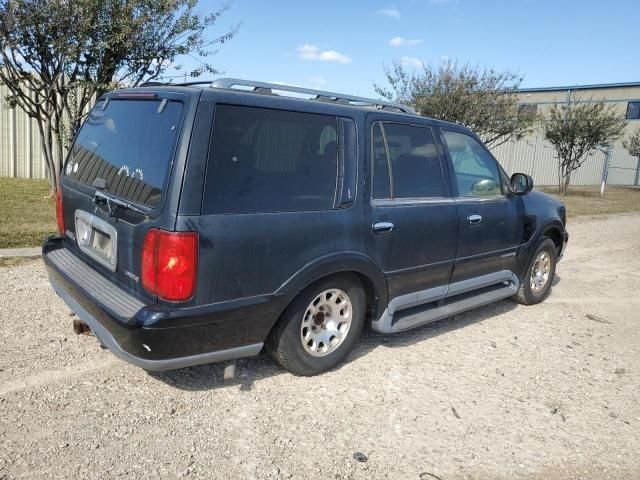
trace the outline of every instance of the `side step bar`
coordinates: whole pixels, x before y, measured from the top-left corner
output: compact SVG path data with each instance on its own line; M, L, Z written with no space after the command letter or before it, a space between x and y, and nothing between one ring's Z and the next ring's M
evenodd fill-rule
M372 322L372 330L381 333L395 333L407 330L448 317L455 314L510 297L518 291L519 285L519 280L513 272L507 270L452 284L447 287L438 287L395 298L389 304L379 319Z

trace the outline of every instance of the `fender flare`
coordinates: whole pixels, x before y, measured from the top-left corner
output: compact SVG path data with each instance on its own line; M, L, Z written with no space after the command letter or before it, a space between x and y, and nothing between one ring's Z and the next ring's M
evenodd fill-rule
M281 285L275 293L295 296L294 295L303 290L315 281L333 274L351 272L358 274L365 278L370 284L369 286L375 299L373 306L375 312L381 312L386 307L388 300L387 280L379 266L368 255L352 251L334 253L318 258L302 267Z

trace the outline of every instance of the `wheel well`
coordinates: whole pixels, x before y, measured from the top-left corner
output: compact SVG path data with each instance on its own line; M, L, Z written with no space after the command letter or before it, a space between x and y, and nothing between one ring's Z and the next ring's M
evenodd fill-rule
M554 243L556 247L557 253L560 254L563 244L563 240L560 231L556 227L551 227L544 232L543 235L551 239Z
M375 288L373 281L367 276L361 272L350 270L340 271L325 275L316 279L304 287L304 290L315 284L328 278L339 276L354 276L359 280L363 287L365 293L366 311L367 318L374 317L379 313L380 306L379 305L380 297Z
M353 272L359 279L362 284L365 291L366 307L366 312L367 318L371 317L375 317L378 312L378 297L376 294L375 288L372 281L364 275L358 272Z

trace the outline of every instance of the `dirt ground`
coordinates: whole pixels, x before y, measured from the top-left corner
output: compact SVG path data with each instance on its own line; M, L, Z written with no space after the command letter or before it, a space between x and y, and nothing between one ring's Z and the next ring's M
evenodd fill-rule
M223 382L221 365L195 367L154 376L116 359L90 336L74 336L68 311L51 289L40 261L0 269L0 479L27 478L304 478L491 479L495 478L604 479L640 478L640 213L570 220L571 241L550 298L540 306L524 307L505 301L397 336L365 335L345 366L316 378L298 378L278 369L264 356L238 361L236 381ZM355 461L355 452L367 454L368 462Z

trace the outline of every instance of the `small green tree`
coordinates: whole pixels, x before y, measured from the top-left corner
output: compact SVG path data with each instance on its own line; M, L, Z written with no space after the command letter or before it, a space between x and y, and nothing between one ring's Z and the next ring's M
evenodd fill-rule
M634 182L634 186L639 184L640 170L640 129L637 129L627 140L623 141L623 146L628 151L631 156L637 157L638 161L636 168L636 173Z
M527 133L536 119L536 114L530 109L519 109L518 89L523 78L509 71L500 72L493 69L483 69L466 65L459 65L453 61L446 61L437 66L425 65L417 71L407 69L400 62L394 62L391 68L385 67L385 74L389 86L385 87L374 84L375 91L385 98L412 106L421 115L457 123L469 128L477 134L487 146L494 147L511 140L518 140Z
M615 111L615 107L604 102L591 99L587 101L577 102L571 98L565 103L553 105L550 110L548 119L544 122L544 136L555 149L558 163L558 171L559 193L566 195L569 187L572 173L583 165L586 161L597 149L610 146L616 139L620 138L626 125L625 119Z
M210 37L209 30L226 8L204 16L196 12L197 0L0 0L0 84L6 85L10 92L7 99L9 106L21 108L37 123L50 179L51 192L55 193L67 147L81 123L92 101L101 94L118 86L135 86L162 76L169 67L179 69L175 62L183 56L190 56L199 62L198 67L190 72L190 77L217 71L207 60L214 45L226 42L234 36L236 29L217 37Z

